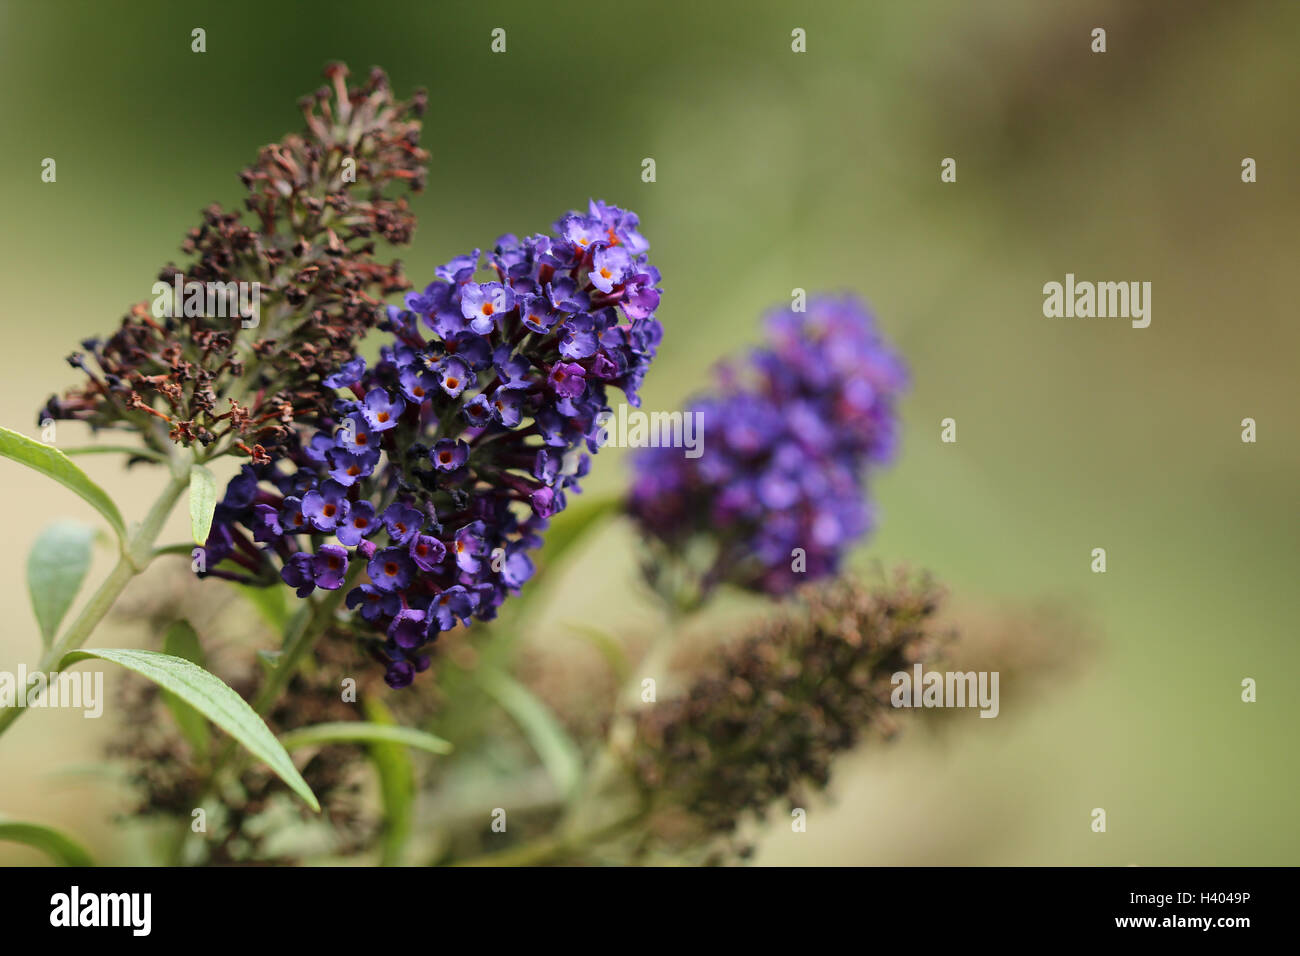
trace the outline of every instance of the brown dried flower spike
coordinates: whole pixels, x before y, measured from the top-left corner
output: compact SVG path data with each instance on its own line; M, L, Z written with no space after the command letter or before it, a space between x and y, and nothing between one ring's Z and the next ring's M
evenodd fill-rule
M779 799L826 786L834 759L875 728L887 735L892 731L889 703L892 673L909 668L943 640L932 622L940 596L932 583L902 579L872 589L846 579L806 587L796 608L721 649L682 696L640 711L632 762L636 778L653 805L684 812L690 837L731 834L747 812L760 816Z
M324 72L332 84L301 100L307 130L262 148L255 164L241 173L254 223L212 204L181 246L194 259L185 272L169 264L160 274L154 302L135 305L109 340L87 339L68 362L88 375L88 381L49 401L39 417L85 421L93 427L125 428L140 432L154 451L166 451L167 443L214 445L204 457L233 452L265 463L291 435L294 421L313 423L329 410L333 394L320 383L354 355L356 340L379 320L383 296L409 288L398 261L386 265L374 260L377 237L397 246L410 242L416 221L404 196L393 198L394 185L418 192L423 187L428 153L417 145L426 98L421 90L408 102L394 102L385 73L375 68L361 87L346 87L347 68L335 63Z

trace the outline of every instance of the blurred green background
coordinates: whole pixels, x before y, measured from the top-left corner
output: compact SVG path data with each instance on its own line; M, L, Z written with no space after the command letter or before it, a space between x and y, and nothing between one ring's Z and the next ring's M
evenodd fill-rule
M1030 701L1003 694L999 720L965 720L941 738L918 734L847 760L801 835L780 824L762 843L759 862L999 864L1288 864L1298 862L1296 571L1299 564L1296 301L1300 4L1191 2L621 3L76 3L0 3L0 189L5 383L0 422L34 435L36 407L75 378L62 359L84 335L107 332L149 286L206 203L241 199L237 174L261 146L300 126L295 98L315 87L327 60L385 67L399 95L430 89L424 139L433 156L415 244L402 254L412 278L505 232L531 233L594 195L637 210L663 276L665 345L643 391L647 408L671 407L702 386L715 359L758 340L758 314L797 288L854 290L868 298L914 370L900 462L876 483L882 526L861 557L932 569L962 606L1018 608L1047 597L1065 603L1092 625L1102 646L1083 674ZM0 814L61 825L111 857L116 837L98 785L54 771L94 759L109 722L38 711L0 741ZM93 514L72 495L11 463L0 463L7 508L0 670L40 656L22 577L27 546L50 519ZM1041 286L1070 272L1082 279L1152 281L1152 326L1136 331L1124 320L1044 318ZM620 531L573 571L609 626L625 624L636 542ZM137 518L155 493L154 477L96 457L81 462ZM589 487L609 492L626 480L620 451L600 455ZM0 862L39 862L36 853L0 843ZM1091 548L1108 549L1108 574L1090 573ZM940 444L940 421L957 419L959 443ZM1258 680L1258 703L1240 702L1242 677ZM1090 832L1091 808L1107 809L1108 833ZM1257 419L1259 443L1242 444L1239 422ZM1107 29L1108 53L1091 54L1089 32ZM507 53L489 52L492 28L507 29ZM190 52L191 28L207 29L207 53ZM42 158L57 159L58 183L40 182ZM958 182L940 183L942 158L957 159ZM1240 162L1256 159L1259 182L1242 184ZM807 53L791 53L792 28L807 30ZM642 158L656 159L658 182L641 182ZM70 424L60 442L84 440Z

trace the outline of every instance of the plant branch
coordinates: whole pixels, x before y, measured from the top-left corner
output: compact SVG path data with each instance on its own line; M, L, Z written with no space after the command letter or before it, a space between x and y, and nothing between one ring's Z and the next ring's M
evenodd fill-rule
M172 510L189 485L187 461L183 468L179 459L174 462L169 482L142 522L128 535L116 565L58 640L54 641L42 657L36 669L42 673L50 673L67 653L81 647L113 606L132 579L146 568L152 559L154 543ZM11 707L0 711L0 735L4 732L28 707Z

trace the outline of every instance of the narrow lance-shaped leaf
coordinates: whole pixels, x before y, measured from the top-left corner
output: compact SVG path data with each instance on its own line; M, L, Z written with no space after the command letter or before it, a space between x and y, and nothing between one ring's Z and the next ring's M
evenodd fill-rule
M83 582L91 560L94 529L76 521L59 521L48 526L40 535L29 553L27 565L27 580L32 604L44 646L49 646Z
M529 690L499 670L484 667L479 674L479 679L484 690L514 719L528 739L561 795L567 796L575 791L581 780L583 763L580 751L551 710Z
M286 732L279 740L286 750L293 750L308 746L333 743L357 742L364 743L380 741L398 744L438 754L450 753L453 748L452 743L433 735L413 728L375 723L345 721L313 725Z
M52 478L69 488L94 507L108 520L120 540L124 540L126 536L125 524L117 507L105 491L96 484L77 466L59 450L34 440L18 432L0 426L0 455L26 465Z
M386 866L401 865L404 861L403 852L412 827L415 789L415 771L408 749L400 744L373 739L368 745L368 751L376 769L384 812L381 864ZM379 699L369 698L364 701L365 714L374 725L393 726L396 722L389 708Z
M151 651L124 649L75 650L65 656L59 666L60 671L81 660L98 658L116 663L144 676L165 689L174 693L228 733L256 757L265 763L314 810L320 811L319 803L283 747L262 719L240 696L213 674L182 658Z
M204 717L193 707L176 694L167 690L162 690L163 698L179 729L200 759L206 759L209 752L210 733ZM187 620L178 620L170 626L164 637L163 650L165 654L184 659L201 668L205 666L205 660L197 633Z
M190 469L189 504L194 541L200 545L205 544L210 532L217 500L217 488L215 476L207 467L196 464Z
M93 860L88 851L74 840L61 832L46 825L14 821L0 818L0 841L14 842L27 845L41 850L61 864L67 866L89 867L94 865Z

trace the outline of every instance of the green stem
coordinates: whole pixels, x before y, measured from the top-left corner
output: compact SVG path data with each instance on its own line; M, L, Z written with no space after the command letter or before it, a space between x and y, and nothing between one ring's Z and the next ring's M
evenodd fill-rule
M252 702L253 710L264 716L277 699L300 664L303 657L332 620L346 595L355 585L366 565L359 555L353 561L341 586L327 594L314 604L310 613L294 619L285 637L280 657Z
M631 752L635 744L637 720L633 709L639 704L641 681L648 676L654 677L657 685L661 683L683 622L693 609L681 601L665 599L663 603L665 614L664 627L646 650L637 665L632 669L617 698L608 733L603 745L588 766L580 788L570 803L557 828L562 833L574 833L580 820L589 819L606 800L607 791L626 773Z
M546 837L512 848L479 856L453 864L457 866L535 866L561 861L584 849L604 843L635 827L645 816L645 810L641 809L634 813L595 830L563 837Z
M127 537L116 565L65 631L45 652L36 668L40 673L48 673L55 669L66 654L81 647L113 606L132 579L146 568L152 559L153 546L165 522L189 483L188 461L183 468L177 461L169 482L144 519ZM0 711L0 735L4 732L27 708L13 707Z
M356 583L365 567L365 562L359 559L354 560L343 583L339 588L329 592L291 620L285 633L280 656L251 703L254 710L263 717L269 712L315 642L333 619L339 606ZM220 773L236 753L237 747L235 740L227 740L225 745L214 757L208 769L206 780L196 803L201 806L216 789ZM179 821L179 834L174 844L171 865L181 865L190 838L189 819L183 816Z

